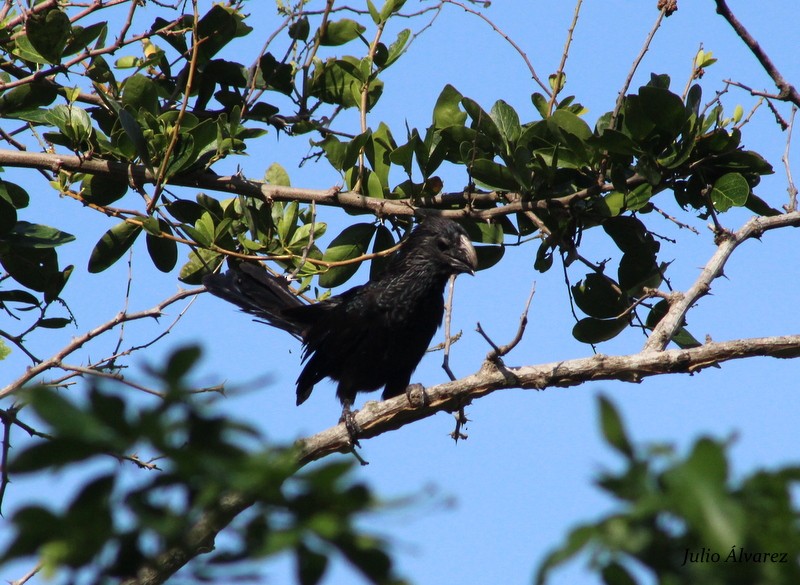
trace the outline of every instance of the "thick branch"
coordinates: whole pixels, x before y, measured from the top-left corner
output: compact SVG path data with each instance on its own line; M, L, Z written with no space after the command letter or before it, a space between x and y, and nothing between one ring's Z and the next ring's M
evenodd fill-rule
M717 250L705 266L696 282L685 293L673 295L669 310L652 332L643 348L644 351L654 351L663 350L682 325L687 312L701 297L709 293L712 281L723 274L724 266L735 249L743 242L751 238L759 238L762 233L774 229L791 226L800 227L800 211L769 217L754 217L735 233L725 231L720 234Z
M361 431L360 438L370 438L444 411L453 411L475 399L499 390L518 388L542 390L549 387L568 387L595 380L617 380L637 383L650 376L675 373L694 373L708 366L731 360L759 356L782 358L800 358L800 335L742 339L716 343L707 343L697 348L616 356L595 355L591 357L531 366L499 368L487 361L477 374L426 389L427 402L423 407L411 406L406 396L402 395L385 401L370 401L354 416ZM217 534L237 515L255 503L252 497L232 492L222 500L217 509L206 514L193 528L182 546L172 548L160 555L154 565L141 570L136 578L125 581L123 585L160 585L193 558L212 549ZM336 452L347 452L352 449L350 436L343 423L298 442L299 458L303 465Z
M379 217L390 215L413 215L418 208L433 209L440 207L451 208L438 211L441 215L455 218L464 217L486 220L519 212L556 207L567 207L572 201L586 198L594 193L614 190L612 184L584 189L562 197L533 201L526 200L518 193L483 192L473 193L457 192L440 194L424 198L422 202L405 199L392 200L369 197L353 192L342 192L336 189L305 189L272 185L235 176L219 176L209 171L172 177L168 181L170 185L192 187L253 197L268 201L295 201L336 207L356 211L367 211ZM39 169L48 169L56 173L62 170L103 176L126 177L133 185L154 184L157 179L145 166L101 159L88 159L73 155L25 152L0 148L0 166ZM632 189L645 181L641 176L635 175L627 180L627 185ZM482 203L488 207L481 208ZM501 206L493 206L502 202Z

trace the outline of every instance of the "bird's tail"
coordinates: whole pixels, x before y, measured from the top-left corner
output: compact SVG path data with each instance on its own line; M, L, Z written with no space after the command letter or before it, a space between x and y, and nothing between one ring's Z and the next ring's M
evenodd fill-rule
M291 292L286 279L274 276L253 263L242 263L224 273L206 275L203 279L203 283L212 294L236 305L244 311L273 326L288 332L302 341L305 326L283 315L284 310L304 306L303 302Z

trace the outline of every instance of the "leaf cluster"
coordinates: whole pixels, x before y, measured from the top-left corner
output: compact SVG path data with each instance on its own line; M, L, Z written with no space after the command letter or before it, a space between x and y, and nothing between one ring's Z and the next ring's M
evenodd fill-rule
M621 470L603 472L596 483L618 503L618 511L593 522L580 525L570 532L563 543L548 555L538 570L537 583L544 583L555 568L580 555L588 558L592 571L599 573L606 585L635 585L655 577L657 582L667 585L706 583L710 585L759 583L773 585L796 583L800 577L800 514L792 497L800 480L800 467L787 467L772 471L761 470L734 482L731 477L729 459L730 442L703 437L696 440L685 455L678 454L672 445L659 444L639 446L631 442L619 413L607 398L601 397L598 404L600 425L605 441L622 459Z
M100 238L87 265L91 273L111 267L144 233L149 256L158 269L168 273L177 267L181 246L190 246L178 278L194 285L226 259L256 255L299 278L301 289L338 287L351 277L366 254L371 254L373 275L381 270L384 256L411 227L405 216L352 224L320 247L326 224L316 220L314 209L249 194L223 201L202 193L193 201L171 195L163 188L178 177L203 176L221 157L246 152L247 144L265 133L264 124L294 137L315 131L320 137L311 144L342 177L347 188L371 200L401 200L411 208L460 215L477 247L481 269L501 261L506 246L540 239L533 266L544 273L558 254L567 266L580 257L591 269L570 291L575 305L586 315L575 324L573 336L589 344L612 339L632 324L650 330L661 318L666 304L647 302L648 291L668 282L669 263L661 258L661 242L653 235L656 200L669 192L680 207L703 218L743 206L763 215L778 213L753 192L762 177L773 169L759 154L743 148L739 114L726 118L721 105L701 107L702 89L695 84L681 97L670 90L670 78L658 74L589 126L583 106L572 95L554 103L541 93L531 95L531 110L539 119L527 120L505 101L499 100L488 110L450 85L445 86L433 107L431 124L426 129L406 128L403 139L385 123L363 124L358 133L334 129L336 112L358 108L364 121L385 90L382 74L404 54L412 33L405 27L387 44L382 39L388 23L398 18L402 2L390 1L344 18L283 7L287 20L274 36L285 44L284 52L268 45L250 66L228 59L237 41L253 32L240 5L215 5L198 17L180 13L171 20L158 16L141 36L142 55L128 54L108 63L109 55L129 46L130 39L109 40L106 20L82 26L57 6L40 11L34 19L18 19L10 35L0 39L0 49L18 68L0 75L10 88L0 94L0 114L43 128L48 141L92 156L144 166L157 185L153 200L144 199L142 211L122 212L111 207L129 192L128 177L59 172L52 184L58 190L121 220ZM619 257L590 263L579 253L584 231L600 227L619 251ZM84 63L82 78L91 84L91 98L58 83L60 72ZM448 194L438 173L444 165L464 168L466 189ZM289 175L276 164L265 175L269 184L290 187ZM56 289L67 279L50 263L42 288ZM675 341L684 348L697 343L684 329ZM23 76L48 63L51 75ZM5 252L3 261L13 265L20 247ZM6 197L0 204L13 207Z
M333 555L343 557L371 583L397 582L385 543L357 528L355 519L373 510L377 501L366 486L354 482L350 475L351 462L335 460L299 471L294 449L266 444L258 430L217 413L210 402L187 385L199 358L199 348L189 346L173 352L163 366L150 371L163 397L152 404L134 407L113 388L94 380L84 402L45 388L33 388L27 395L27 405L46 426L46 436L16 453L8 469L12 477L90 467L99 471L82 485L63 508L37 503L18 508L8 522L12 536L0 556L0 563L38 555L48 573L56 575L56 582L108 583L135 576L142 567L156 567L155 551L187 546L187 536L198 523L214 521L227 523L246 508L251 509L234 523L224 543L189 567L198 580L254 572L257 561L283 552L294 556L300 584L319 583ZM129 461L141 468L133 479Z

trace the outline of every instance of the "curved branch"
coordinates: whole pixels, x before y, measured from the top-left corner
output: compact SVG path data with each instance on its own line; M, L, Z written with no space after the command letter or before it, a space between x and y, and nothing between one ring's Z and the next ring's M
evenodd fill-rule
M735 233L724 231L717 238L718 248L706 265L695 283L684 293L676 293L671 296L670 308L652 332L643 348L643 351L656 351L663 350L682 325L687 311L702 297L709 293L712 281L723 274L724 266L735 249L742 243L751 238L759 238L764 232L774 229L791 226L796 227L800 226L800 211L769 217L754 217Z
M771 78L780 91L779 95L774 97L777 99L788 101L800 107L800 94L794 86L786 81L772 61L760 45L731 11L725 0L715 0L717 13L721 15L730 25L736 33L752 52L767 73Z
M443 411L454 411L473 400L499 390L520 388L542 390L549 387L568 387L595 380L617 380L637 383L650 376L677 373L694 373L706 367L730 360L759 356L782 358L800 358L800 334L780 337L741 339L718 343L708 343L692 349L649 352L618 356L601 355L534 366L508 367L487 362L476 374L426 389L428 400L425 406L412 406L405 395L382 401L369 401L354 417L361 430L359 437L365 439L377 436ZM225 496L215 509L208 512L196 523L181 545L172 548L159 555L154 564L141 569L136 577L124 581L122 585L160 585L193 558L213 549L216 535L239 514L255 503L254 497L232 491ZM335 452L348 452L352 449L350 436L343 423L298 442L300 464L304 465Z

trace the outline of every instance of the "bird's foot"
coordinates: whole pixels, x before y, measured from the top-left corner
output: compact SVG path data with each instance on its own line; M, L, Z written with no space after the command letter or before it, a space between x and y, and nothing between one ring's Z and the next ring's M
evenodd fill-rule
M355 419L355 416L358 412L358 410L351 410L349 404L344 404L341 416L339 422L344 424L349 436L352 447L361 447L358 438L362 430Z
M405 394L410 406L416 408L424 407L428 406L430 402L425 387L419 383L409 384L405 390ZM415 391L418 391L420 395L419 399L415 398L414 395Z
M456 444L460 439L465 440L469 437L464 433L461 430L469 421L465 413L463 405L458 410L453 412L456 422L454 431L449 434Z

